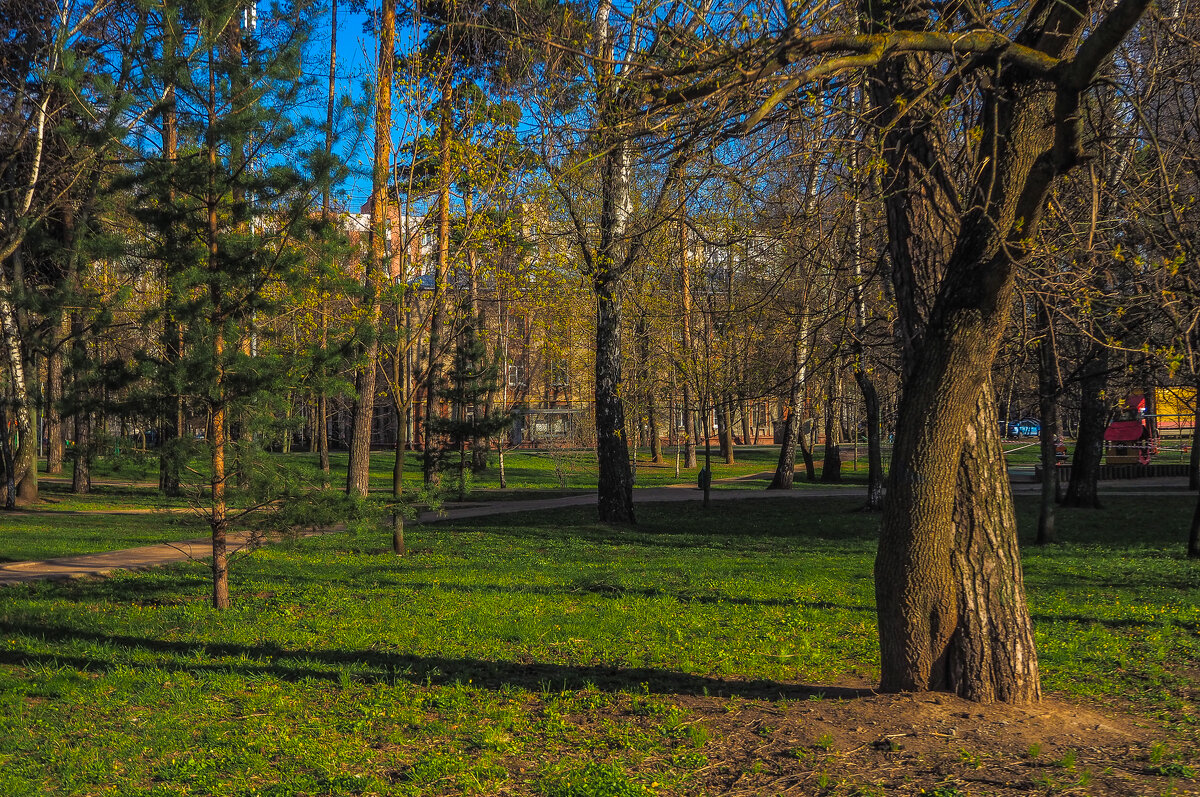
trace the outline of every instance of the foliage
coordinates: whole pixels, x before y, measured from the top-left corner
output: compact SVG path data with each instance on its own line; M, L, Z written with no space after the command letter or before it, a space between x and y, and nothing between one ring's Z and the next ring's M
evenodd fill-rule
M500 390L500 375L497 360L489 356L484 341L479 335L474 324L469 323L458 333L452 365L438 385L437 397L449 405L449 416L433 419L429 425L429 433L442 436L443 443L434 451L438 468L445 469L451 454L458 453L458 479L460 500L467 494L467 468L468 446L480 440L487 441L513 424L513 416L503 407L492 402Z

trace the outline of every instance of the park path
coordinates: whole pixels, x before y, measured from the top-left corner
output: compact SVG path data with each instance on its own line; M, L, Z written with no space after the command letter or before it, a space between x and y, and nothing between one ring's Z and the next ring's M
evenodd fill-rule
M171 563L205 558L211 554L211 541L209 537L91 554L41 560L0 564L0 587L40 580L60 580L102 576L118 570L143 570ZM417 518L421 524L523 512L531 512L595 505L595 492L541 499L481 501L445 505L442 510L422 512ZM712 489L711 499L719 502L773 499L799 499L862 495L862 485L800 488L783 491L770 491L759 489ZM1141 479L1135 487L1129 482L1104 482L1100 485L1106 493L1179 494L1186 491L1186 478ZM634 504L699 501L703 497L697 488L685 485L634 489ZM251 545L274 542L276 538L254 540L248 531L229 534L228 542L230 554ZM1014 493L1036 493L1040 485L1024 482L1014 482ZM751 476L717 481L735 482L745 480ZM301 537L327 532L304 532Z

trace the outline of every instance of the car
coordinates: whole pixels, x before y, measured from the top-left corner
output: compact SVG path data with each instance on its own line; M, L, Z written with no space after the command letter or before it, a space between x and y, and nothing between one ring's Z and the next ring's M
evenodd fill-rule
M1011 437L1035 437L1039 435L1041 430L1040 421L1036 419L1027 418L1016 421L1009 421L1007 429L1007 434Z

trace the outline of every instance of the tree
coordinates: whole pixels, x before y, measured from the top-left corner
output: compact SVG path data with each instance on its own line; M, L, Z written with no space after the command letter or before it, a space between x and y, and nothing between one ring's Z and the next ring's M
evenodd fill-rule
M396 57L395 48L396 0L383 0L380 18L376 76L374 91L374 151L372 171L371 224L369 239L369 254L364 266L362 305L364 316L361 338L360 364L356 372L346 489L347 495L366 496L369 484L371 430L376 394L376 378L384 282L388 276L387 227L392 138L392 99Z
M25 503L37 498L35 398L38 371L34 367L37 327L48 316L58 316L67 283L60 271L52 280L48 295L33 281L39 271L27 267L22 250L31 234L49 232L49 228L74 214L77 233L86 231L90 221L70 205L84 197L94 197L109 159L123 146L123 137L143 120L145 111L130 107L138 49L147 29L147 9L136 5L35 2L31 4L5 4L0 13L6 32L1 65L7 78L0 87L0 205L0 359L8 371L15 441L9 477ZM61 252L82 244L87 235L66 234L65 226L58 226L60 249L51 259L71 260ZM47 348L56 355L62 354L58 328L51 323Z
M488 398L500 388L499 370L495 359L488 356L485 343L472 323L468 321L459 331L451 368L440 381L437 397L449 403L451 409L449 417L435 419L426 431L429 436L441 435L444 443L434 451L437 462L444 466L449 455L457 452L457 485L460 500L465 500L467 488L467 475L470 443L478 439L488 439L512 425L513 418L506 410L488 407Z
M1141 15L1146 4L1132 0L1094 22L1090 14L1049 3L1035 3L1022 18L1012 41L1028 50L1029 60L1048 59L1054 70L1046 72L1021 61L999 64L983 94L978 113L980 171L960 199L947 180L947 147L937 137L945 129L938 113L922 102L928 65L915 55L893 59L877 68L872 105L883 112L911 102L883 137L891 255L901 323L906 326L905 379L876 571L883 690L947 688L974 700L1021 703L1040 699L1040 687L1032 631L1025 605L1011 499L999 449L989 373L1011 305L1015 267L1026 255L1052 181L1079 161L1078 111L1082 96L1102 64ZM872 15L872 32L921 35L929 32L911 15L916 7L905 6ZM936 207L940 199L963 209L948 219ZM934 298L924 314L917 302L921 289ZM920 283L922 275L935 275L933 283Z
M1027 257L1051 185L1081 160L1079 108L1098 71L1145 11L1147 0L1122 0L1106 13L1097 5L1036 2L1014 14L1000 8L954 8L934 15L929 4L914 2L860 7L865 33L847 32L847 21L824 20L835 32L813 33L810 19L794 19L783 31L731 44L726 69L691 64L647 88L647 95L667 106L704 101L709 110L723 105L741 131L752 130L797 89L852 69L869 68L871 105L884 167L882 187L888 222L889 256L903 351L903 388L876 568L883 690L948 689L978 701L1030 702L1041 697L1032 630L1025 604L1011 498L1000 452L989 375L1011 307L1016 267ZM738 97L737 88L749 84L767 86L751 106ZM956 106L950 98L969 90L971 100ZM955 155L966 159L951 169Z
M146 162L133 182L140 196L135 211L151 233L147 255L159 259L170 283L163 314L178 320L183 342L176 375L183 395L192 396L209 417L202 447L205 452L206 513L212 537L212 603L218 610L229 607L227 533L232 521L274 500L255 487L260 472L250 466L251 451L277 435L263 433L278 417L274 407L287 390L281 383L288 369L281 359L259 351L257 316L269 314L283 295L303 277L303 257L295 242L320 223L312 211L325 170L300 171L300 167L321 158L319 144L310 152L301 149L297 126L287 114L298 105L308 83L297 80L300 53L307 36L310 9L300 5L258 27L237 1L199 7L184 6L182 15L194 25L189 44L195 59L164 59L168 81L190 113L178 113L179 157L173 157L163 148ZM249 493L240 507L230 507L230 457L237 451ZM230 440L230 426L236 417L245 431L240 441Z

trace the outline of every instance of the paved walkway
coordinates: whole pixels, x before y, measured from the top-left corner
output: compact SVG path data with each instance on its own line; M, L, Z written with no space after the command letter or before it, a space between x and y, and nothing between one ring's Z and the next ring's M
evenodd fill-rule
M0 587L39 580L59 580L103 576L115 570L142 570L170 563L207 558L211 553L211 539L199 538L186 541L38 561L17 562L0 565ZM420 513L418 522L427 523L523 512L534 512L570 507L595 505L595 492L544 499L482 501L446 505L441 511ZM713 489L710 494L712 500L721 502L772 499L796 499L862 495L862 485L832 486L824 487L800 487L785 491L771 491L759 489ZM1101 488L1105 493L1176 494L1186 493L1186 478L1163 478L1132 481L1101 482ZM634 489L634 504L700 501L702 496L697 488L684 485L667 487ZM230 554L245 548L252 542L250 533L230 533L228 542ZM1013 482L1013 492L1021 494L1035 493L1041 488L1034 482ZM257 542L270 543L278 539L268 538ZM308 532L300 536L309 536L326 532Z

